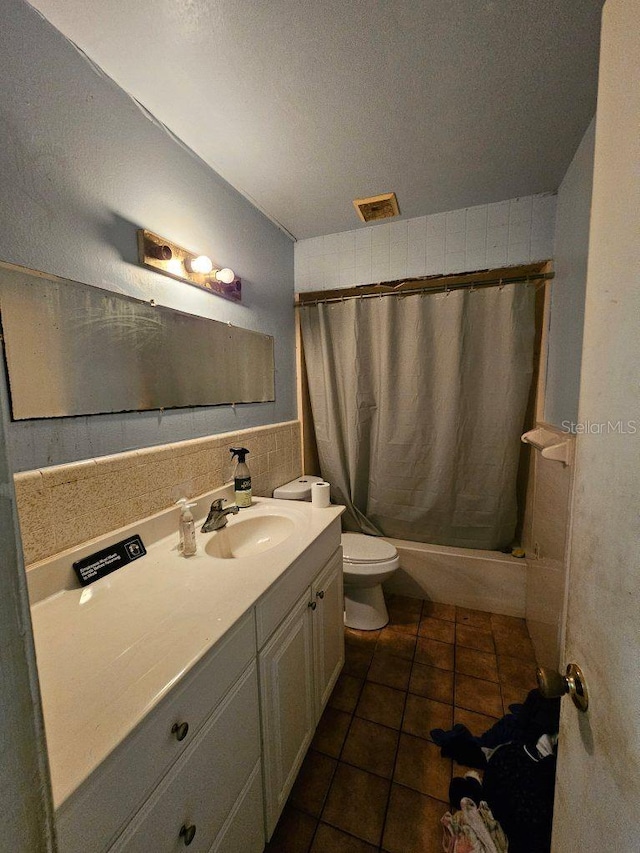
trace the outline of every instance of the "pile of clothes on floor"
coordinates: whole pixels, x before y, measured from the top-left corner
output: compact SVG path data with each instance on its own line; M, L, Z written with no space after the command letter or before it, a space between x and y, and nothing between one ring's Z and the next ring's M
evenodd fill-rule
M507 714L480 737L474 737L465 726L458 724L449 731L435 729L431 731L432 740L441 747L441 754L469 767L484 771L483 779L474 772L452 779L450 790L450 802L453 809L442 818L445 839L443 845L447 853L541 853L549 853L551 836L560 700L544 698L537 689L529 693L524 704L511 705Z

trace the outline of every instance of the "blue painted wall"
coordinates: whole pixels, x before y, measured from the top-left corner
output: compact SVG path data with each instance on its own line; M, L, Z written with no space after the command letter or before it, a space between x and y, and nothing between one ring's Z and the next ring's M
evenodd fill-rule
M584 135L558 191L557 202L554 259L555 279L552 283L544 418L546 422L567 430L577 422L581 367L591 203L592 192L595 134L595 117Z
M92 65L63 36L22 0L5 0L0 31L0 125L4 133L0 153L0 260L36 269L273 335L276 361L276 403L218 407L74 418L9 424L9 440L13 469L22 470L135 448L287 420L296 417L293 303L293 244L291 239L147 114L124 91ZM223 266L231 266L243 280L243 303L236 305L138 266L136 229L142 226L213 258Z

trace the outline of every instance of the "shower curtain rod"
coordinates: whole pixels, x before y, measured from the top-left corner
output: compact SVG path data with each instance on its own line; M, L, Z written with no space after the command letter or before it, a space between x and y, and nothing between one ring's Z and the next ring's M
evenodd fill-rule
M391 295L397 296L430 293L446 293L450 291L464 289L475 289L521 283L532 283L554 279L554 271L542 271L546 263L538 265L538 269L530 269L525 273L500 275L498 270L481 273L407 279L370 285L363 285L347 288L342 291L336 289L324 292L299 293L296 298L295 307L339 302L355 299L378 298Z

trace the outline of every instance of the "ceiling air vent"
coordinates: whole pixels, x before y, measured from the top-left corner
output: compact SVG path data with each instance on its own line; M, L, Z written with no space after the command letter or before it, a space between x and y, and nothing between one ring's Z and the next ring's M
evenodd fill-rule
M355 199L353 203L359 217L362 221L367 222L398 216L400 213L395 193L391 192L372 197L360 199Z

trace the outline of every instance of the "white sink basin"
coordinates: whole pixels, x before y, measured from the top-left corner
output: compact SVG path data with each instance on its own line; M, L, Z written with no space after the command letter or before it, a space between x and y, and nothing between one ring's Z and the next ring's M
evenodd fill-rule
M270 514L241 519L234 519L225 527L215 532L208 541L204 549L208 555L220 559L233 559L247 557L261 553L277 546L287 539L294 533L296 525L292 519L284 515Z

